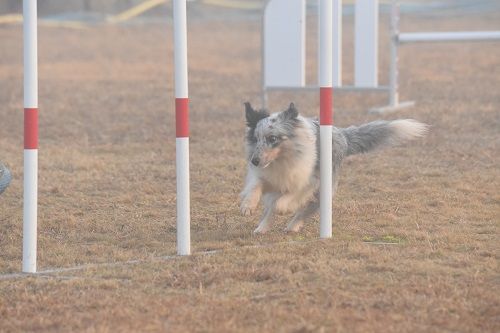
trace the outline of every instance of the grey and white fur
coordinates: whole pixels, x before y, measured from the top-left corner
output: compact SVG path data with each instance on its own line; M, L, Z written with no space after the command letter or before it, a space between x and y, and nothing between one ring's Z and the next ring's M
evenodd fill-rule
M241 213L246 216L253 214L261 200L264 207L264 212L255 233L264 233L271 229L274 214L294 213L285 230L295 232L299 231L305 220L319 210L319 120L300 116L293 103L284 111L271 114L264 110L256 110L247 102L245 106L247 129L246 144L248 167L245 185L241 195ZM340 169L343 159L351 155L368 152L381 148L396 145L425 135L428 129L427 125L410 119L390 121L376 121L361 125L344 128L333 127L333 180L334 194L338 183Z

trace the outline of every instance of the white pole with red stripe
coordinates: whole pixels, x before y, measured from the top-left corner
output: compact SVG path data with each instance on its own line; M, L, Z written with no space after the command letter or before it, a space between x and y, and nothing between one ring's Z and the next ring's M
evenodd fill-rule
M37 248L37 186L38 181L37 177L38 163L38 102L37 47L37 0L23 0L24 66L24 188L23 211L23 251L22 272L36 273Z
M189 122L188 77L187 54L187 25L186 0L173 0L174 41L175 90L176 132L176 169L177 191L177 255L190 255L190 207L189 152Z
M333 75L332 82L334 87L342 87L342 21L343 15L342 4L342 0L333 0L333 11L332 15L333 35L333 52L333 66Z
M328 238L332 237L332 142L333 116L333 109L332 100L333 96L332 79L332 64L333 60L332 43L332 20L333 16L332 7L332 0L320 0L319 7L319 75L320 97L320 238Z

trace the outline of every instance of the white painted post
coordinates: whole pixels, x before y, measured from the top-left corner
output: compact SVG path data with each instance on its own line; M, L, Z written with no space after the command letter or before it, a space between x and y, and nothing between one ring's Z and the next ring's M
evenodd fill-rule
M174 55L175 77L175 100L176 122L176 169L177 191L177 255L189 255L191 251L190 248L190 191L189 168L189 111L188 88L187 44L187 23L186 0L173 0L173 7L174 35Z
M305 86L305 56L306 42L305 28L306 18L306 0L273 0L267 2L263 16L262 39L263 83L264 87L301 87Z
M378 0L356 0L355 7L355 86L362 87L378 87L378 33L379 11Z
M398 70L399 62L398 45L399 27L400 13L399 4L393 1L391 6L390 45L390 68L389 89L390 87L389 96L389 106L393 107L397 107L399 103L399 95L398 78L399 74Z
M342 0L333 0L333 87L342 87L342 16Z
M319 5L319 74L320 96L320 238L328 238L332 237L332 133L333 122L332 89L332 25L333 11L332 0L320 0Z
M24 188L23 211L23 252L22 271L28 273L36 273L37 247L37 187L38 157L38 89L37 58L37 0L23 0L24 75Z

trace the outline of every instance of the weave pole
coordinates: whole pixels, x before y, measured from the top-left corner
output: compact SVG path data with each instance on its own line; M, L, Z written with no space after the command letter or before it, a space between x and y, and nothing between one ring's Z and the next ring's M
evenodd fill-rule
M190 215L189 160L189 111L188 88L187 47L187 25L186 0L173 0L174 43L175 93L176 129L176 169L177 191L177 255L189 255L191 251L190 248Z
M23 250L22 271L28 273L36 273L37 248L37 196L38 144L38 99L37 54L37 0L23 0L23 29L24 51L24 187L23 210Z
M333 65L333 77L332 79L333 87L337 88L342 86L342 23L343 19L342 0L333 0L333 11L332 16L333 34L332 39Z
M320 0L319 7L319 75L320 97L320 238L332 238L332 141L333 119L333 109L332 101L333 97L332 78L332 20L333 16L332 7L332 0Z

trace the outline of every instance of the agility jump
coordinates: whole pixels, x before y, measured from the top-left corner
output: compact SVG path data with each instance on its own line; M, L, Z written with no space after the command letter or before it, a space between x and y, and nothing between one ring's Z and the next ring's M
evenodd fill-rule
M316 91L321 84L321 78L325 69L318 67L318 84L308 84L305 79L306 19L306 0L268 0L263 11L261 40L262 44L262 104L266 107L268 100L268 92L279 90L303 90ZM358 91L389 92L389 86L380 86L378 80L378 31L379 27L378 0L356 0L355 5L355 76L353 85L344 85L342 78L342 0L331 0L328 10L331 16L328 35L329 43L332 43L331 61L332 65L328 70L332 78L332 85L336 92L351 91ZM320 21L324 11L319 0L318 15ZM319 53L318 58L321 58L321 46L318 46Z
M467 31L445 32L422 32L402 33L399 31L400 13L400 6L397 2L393 2L391 6L391 18L390 65L389 88L389 105L384 107L376 108L369 110L374 113L382 113L395 111L399 109L415 105L413 101L399 102L399 48L401 45L415 43L432 43L455 42L470 42L493 41L500 41L500 31Z
M331 29L333 44L333 64L332 68L333 86L336 92L357 91L384 92L388 93L388 102L387 106L373 108L369 112L376 113L390 112L413 106L415 102L411 101L399 102L399 72L398 67L399 59L398 50L401 45L412 43L437 42L492 41L500 40L500 31L486 31L399 33L400 12L398 2L393 2L391 8L390 40L389 47L390 60L389 81L387 85L380 85L378 81L378 54L379 0L356 0L354 9L355 23L354 81L353 85L344 85L342 79L342 0L333 0L332 10L334 19ZM310 85L305 82L305 44L306 37L305 24L306 0L268 0L263 12L262 41L262 104L267 106L268 98L268 92L276 90L308 90L315 91L318 87L314 84ZM318 78L323 74L319 69Z

